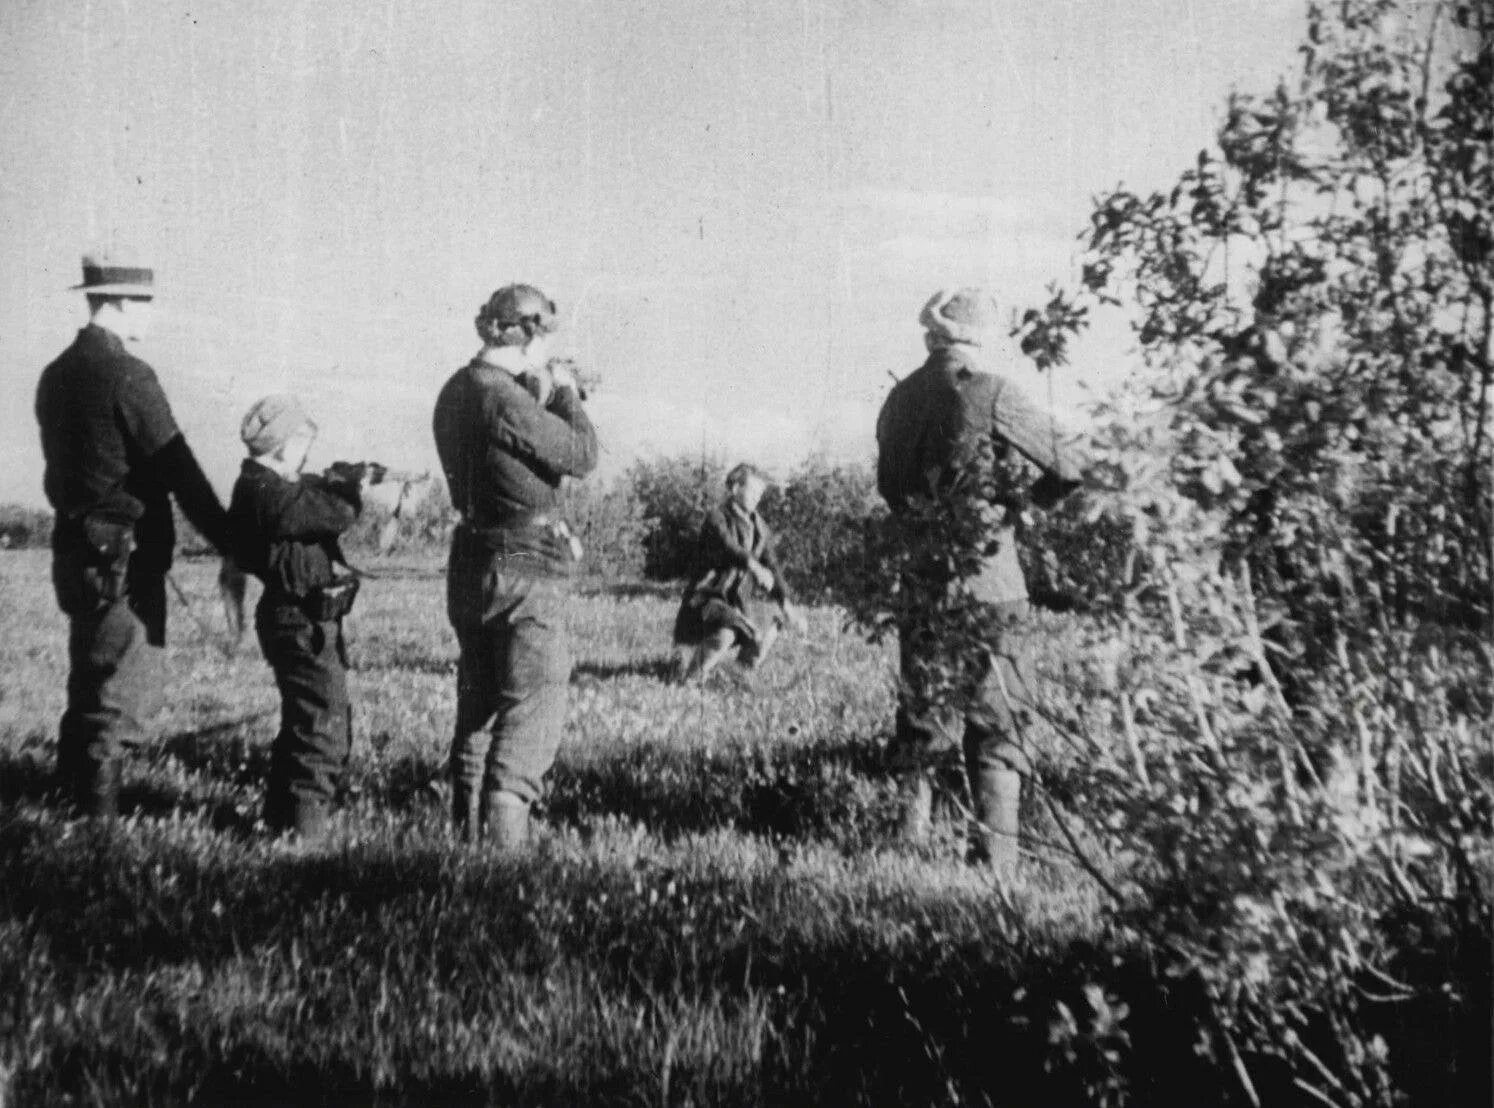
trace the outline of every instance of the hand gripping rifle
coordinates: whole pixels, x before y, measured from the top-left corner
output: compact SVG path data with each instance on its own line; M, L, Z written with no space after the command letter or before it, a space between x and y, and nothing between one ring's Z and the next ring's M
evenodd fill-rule
M330 482L351 486L399 484L399 491L389 519L380 530L378 546L381 553L386 552L393 546L404 505L411 489L430 480L430 473L394 469L372 461L347 462L337 460L325 470L323 476Z

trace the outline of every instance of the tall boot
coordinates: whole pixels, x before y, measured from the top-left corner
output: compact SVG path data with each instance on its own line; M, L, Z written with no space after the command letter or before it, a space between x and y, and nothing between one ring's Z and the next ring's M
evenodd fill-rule
M490 789L483 794L482 805L482 817L486 835L500 850L509 851L521 849L528 843L530 828L530 805L528 801L516 794L506 790Z
M919 770L910 778L905 787L899 834L902 841L912 844L924 843L929 839L932 828L932 810L933 790L929 773L925 770Z
M456 841L471 845L479 841L482 832L478 790L472 782L453 777L452 786L452 813L454 833Z
M299 839L310 844L319 841L326 835L329 817L329 809L325 801L309 797L296 797L292 799L289 829Z
M111 822L117 819L119 810L119 796L122 774L122 764L117 757L104 762L84 766L76 776L77 788L75 799L80 811L87 817L104 822Z
M974 769L971 779L972 796L976 821L971 834L971 859L974 863L988 865L1004 875L1013 872L1018 861L1019 849L1021 777L1019 773L1001 765L980 765Z

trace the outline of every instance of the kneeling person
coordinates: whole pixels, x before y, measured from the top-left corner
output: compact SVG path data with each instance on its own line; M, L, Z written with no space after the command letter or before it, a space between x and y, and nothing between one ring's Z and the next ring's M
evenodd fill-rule
M338 538L356 519L361 508L361 480L353 471L341 477L300 474L317 429L294 396L279 395L263 398L246 413L240 432L249 453L234 489L228 513L236 561L263 582L265 588L256 611L256 633L281 695L281 726L274 742L264 815L269 827L314 839L324 832L329 809L344 775L351 750L351 709L346 680L346 650L342 622L357 592L357 578L336 570L343 561Z
M756 509L770 482L763 473L745 462L734 467L726 477L727 497L709 513L702 528L697 549L697 570L683 597L674 628L678 672L683 679L704 678L734 651L743 666L756 666L768 652L786 623L803 628L803 616L791 603L788 587L776 556L772 534Z

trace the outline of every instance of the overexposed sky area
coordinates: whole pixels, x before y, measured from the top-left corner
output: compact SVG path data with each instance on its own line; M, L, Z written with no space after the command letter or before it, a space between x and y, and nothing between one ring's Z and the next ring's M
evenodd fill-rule
M0 22L0 501L40 502L41 461L32 407L36 376L84 321L78 256L96 243L127 242L157 267L157 328L139 352L155 366L189 439L223 492L238 469L238 418L260 394L291 388L304 396L324 431L312 462L371 456L405 468L434 466L428 415L439 384L477 349L471 318L493 288L516 279L538 283L560 303L565 347L605 378L592 407L612 473L642 454L708 451L786 471L812 449L843 458L870 458L874 413L891 380L922 360L917 308L939 286L983 282L1015 309L1040 301L1046 282L1066 279L1091 196L1118 183L1151 188L1168 182L1210 139L1230 87L1263 89L1289 68L1304 25L1302 0L545 0L5 0ZM1128 361L1127 337L1113 320L1080 344L1075 365L1050 384L1028 375L1034 394L1065 415Z

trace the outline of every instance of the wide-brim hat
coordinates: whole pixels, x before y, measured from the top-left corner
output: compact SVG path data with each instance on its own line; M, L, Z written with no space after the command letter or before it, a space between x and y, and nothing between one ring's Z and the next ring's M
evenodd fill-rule
M153 269L135 261L96 255L84 255L82 259L83 282L70 288L74 291L82 291L89 295L151 298L155 296Z

